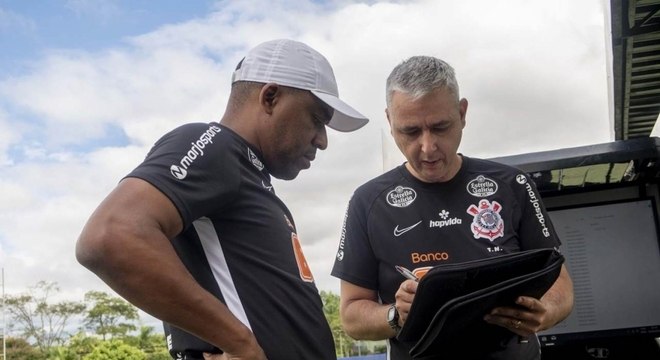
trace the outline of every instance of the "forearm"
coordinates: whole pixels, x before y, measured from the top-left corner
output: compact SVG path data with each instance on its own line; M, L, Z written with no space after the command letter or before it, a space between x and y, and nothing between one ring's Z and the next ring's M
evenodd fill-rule
M554 326L566 318L572 312L574 301L573 283L564 265L562 267L560 274L557 280L541 299L541 301L548 311L547 319L541 325L541 330L545 330Z
M156 232L150 232L128 236L131 232L123 228L122 222L107 221L106 226L95 224L91 227L95 231L84 230L78 244L78 257L80 262L98 276L119 294L133 304L154 316L185 330L228 352L245 347L256 341L249 329L236 319L219 300L199 286L183 265L166 237Z
M341 313L342 324L347 334L353 338L359 340L378 340L387 339L395 336L396 334L386 321L389 304L384 305L372 300L361 299L352 301L343 307Z

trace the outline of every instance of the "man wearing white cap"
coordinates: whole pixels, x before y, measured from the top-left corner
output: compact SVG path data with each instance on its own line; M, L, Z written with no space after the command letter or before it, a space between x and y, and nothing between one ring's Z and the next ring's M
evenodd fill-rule
M357 130L369 120L338 98L337 86L331 66L323 56L305 44L289 40L276 40L257 45L237 66L226 111L219 123L191 123L175 129L158 140L143 162L122 180L94 212L79 237L76 252L78 260L134 305L163 320L171 356L180 359L336 359L333 338L322 311L322 304L310 269L302 252L293 217L274 191L270 178L293 179L314 160L316 151L327 148L326 126L342 132Z

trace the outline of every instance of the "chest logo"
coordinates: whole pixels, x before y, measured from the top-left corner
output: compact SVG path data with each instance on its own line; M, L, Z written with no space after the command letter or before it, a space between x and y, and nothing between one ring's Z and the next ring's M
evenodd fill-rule
M486 177L481 174L467 184L466 188L468 193L474 196L482 198L492 195L496 193L498 189L497 183L493 180Z
M271 192L273 192L273 186L269 184L266 184L262 179L261 184L262 182L262 187L267 190Z
M398 224L393 231L394 236L398 237L407 232L411 230L421 223L422 222L421 220L413 225L400 229L399 228Z
M386 200L391 206L403 208L408 206L414 202L417 195L414 189L408 187L398 186L393 190L386 194Z
M478 206L470 205L467 210L467 213L474 216L471 226L472 231L475 239L482 238L490 240L491 242L498 237L503 237L504 223L500 213L502 206L496 201L490 202L487 200L480 200Z
M248 155L249 159L254 166L260 171L264 169L264 166L260 159L256 156L252 150L248 147Z
M306 282L314 282L314 278L310 268L306 260L301 247L300 242L296 233L292 233L292 244L296 261L298 266L300 278Z
M442 228L447 226L458 225L462 224L462 219L455 217L449 217L450 213L446 210L442 209L438 214L441 220L429 220L429 228Z

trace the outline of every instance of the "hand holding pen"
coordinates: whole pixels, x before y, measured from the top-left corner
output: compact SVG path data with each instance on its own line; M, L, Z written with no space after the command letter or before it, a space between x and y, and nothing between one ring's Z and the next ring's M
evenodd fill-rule
M415 295L419 279L413 272L402 266L395 265L395 269L408 280L413 280L413 282L403 281L400 286L395 295L396 303L396 309L397 309L402 323L405 323Z
M410 280L412 280L418 282L419 280L415 274L406 268L398 265L395 265L395 269L400 273L406 278Z

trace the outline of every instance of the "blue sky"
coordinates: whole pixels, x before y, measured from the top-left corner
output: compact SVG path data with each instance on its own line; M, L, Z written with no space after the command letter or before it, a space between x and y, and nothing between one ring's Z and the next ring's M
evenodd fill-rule
M341 97L372 119L368 125L350 135L329 131L329 149L318 154L313 166L291 182L275 182L275 188L295 217L302 245L320 290L338 291L338 281L329 275L337 247L345 206L355 187L403 161L392 141L384 114L384 81L394 65L412 55L430 55L442 58L455 67L462 94L469 102L467 122L460 151L469 156L485 158L600 143L612 140L608 93L610 68L605 0L508 1L476 0L448 1L426 0L391 1L213 0L0 0L0 263L5 270L7 293L19 293L40 280L57 282L66 295L78 300L88 290L110 291L98 278L80 266L73 256L76 239L91 212L124 175L137 165L160 135L186 122L219 120L224 110L232 70L248 49L262 41L284 37L304 41L324 54L333 66Z
M28 73L36 66L35 61L51 53L70 51L101 52L110 48L121 48L127 46L125 39L153 31L166 24L174 24L198 17L202 17L210 11L216 2L209 0L186 1L185 7L181 1L169 0L148 1L148 0L123 1L105 0L1 0L0 6L0 72L3 78L19 76ZM67 145L69 151L79 152L94 147L127 145L127 140L122 128L106 123L102 137ZM26 155L21 147L11 147L10 151L13 161L24 161ZM37 142L45 135L36 128L25 138L30 142ZM39 124L39 118L31 114L22 114L23 119L27 122Z
M121 46L125 37L138 35L155 30L161 25L181 22L191 18L204 16L212 7L215 1L207 0L197 0L185 1L185 7L182 1L172 0L124 0L120 1L68 0L0 0L0 46L2 50L0 67L5 75L20 72L29 61L38 57L44 52L71 49L102 50L108 47Z

